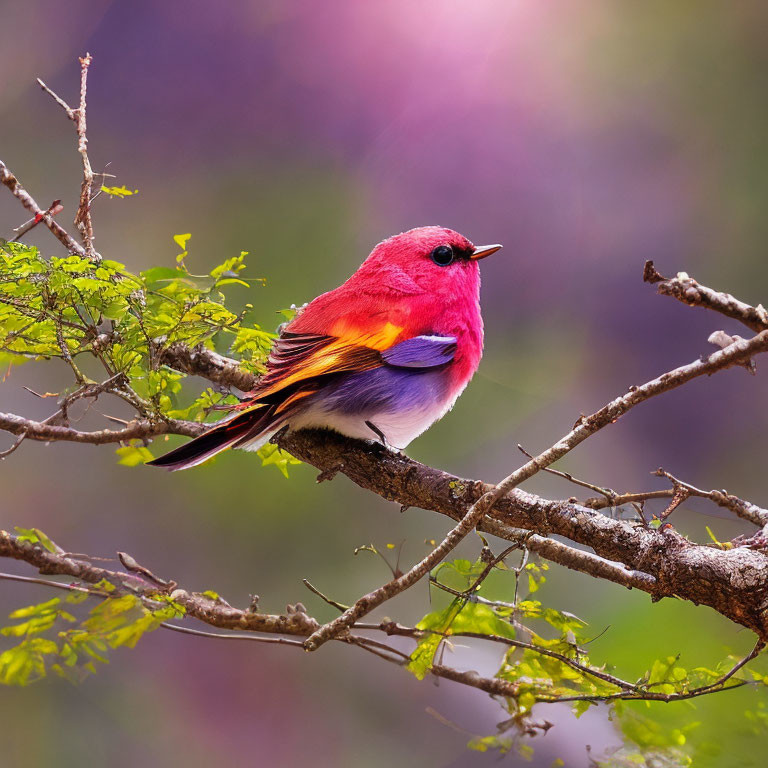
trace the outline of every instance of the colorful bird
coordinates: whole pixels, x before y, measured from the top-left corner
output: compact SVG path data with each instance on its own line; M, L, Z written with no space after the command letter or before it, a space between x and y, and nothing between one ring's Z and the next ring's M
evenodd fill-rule
M480 278L478 260L499 250L501 245L475 247L468 239L449 229L433 226L414 229L380 242L353 275L339 287L314 299L282 330L269 356L266 373L245 400L233 408L237 412L191 441L148 464L174 470L192 467L230 447L256 450L287 424L293 430L308 427L331 429L351 437L380 441L389 448L402 449L450 409L477 369L482 354L483 328L479 302Z

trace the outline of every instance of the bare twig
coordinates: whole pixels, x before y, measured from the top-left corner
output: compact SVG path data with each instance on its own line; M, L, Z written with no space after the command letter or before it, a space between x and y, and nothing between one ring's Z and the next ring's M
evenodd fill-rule
M675 490L674 495L677 495L678 488L688 495L708 499L719 506L730 510L740 517L759 527L763 527L768 524L768 511L750 502L741 499L723 490L715 490L705 491L681 480L663 469L659 468L651 474L661 477L665 477L672 482Z
M666 694L647 690L654 685L663 685L664 681L655 684L643 685L633 685L631 690L621 691L620 693L596 696L587 694L574 696L543 698L539 701L558 702L591 701L636 700L668 702L686 700L716 692L734 689L751 683L745 680L739 680L730 685L725 685L735 674L758 655L765 646L764 642L758 641L750 653L737 662L732 668L712 683L691 689Z
M484 634L472 632L454 632L449 637L466 637L486 640L529 651L555 659L577 671L604 681L622 690L635 690L637 686L599 669L581 663L565 655L534 644L526 642L491 634Z
M618 507L627 504L634 504L643 502L654 499L667 498L671 498L674 494L674 489L659 490L644 492L617 494L611 497L596 498L596 497L587 499L582 503L586 507L596 510L604 509L610 507Z
M26 438L26 432L22 430L17 438L10 447L0 452L0 459L4 459L9 456L17 450Z
M29 193L25 190L16 177L0 159L0 181L21 203L33 216L44 222L53 235L65 246L70 253L75 253L81 256L86 256L85 250L53 219L53 214L41 209Z
M0 413L0 429L16 435L24 435L26 439L46 441L63 441L94 444L117 443L135 439L145 439L166 434L177 434L193 437L198 435L206 428L203 424L178 420L171 420L154 422L144 419L136 419L122 430L108 430L82 431L67 427L38 422L7 413Z
M78 139L78 151L81 155L83 168L83 179L78 209L75 219L75 224L80 232L89 258L99 258L93 247L94 236L91 215L92 186L94 177L87 151L88 146L86 113L87 79L89 67L92 61L91 53L86 53L85 57L80 58L81 72L80 99L76 122Z
M448 555L476 526L489 509L492 492L471 507L459 522L427 556L405 573L359 599L340 616L315 631L305 642L305 650L314 651L326 642L350 628L356 621L369 613L384 602L401 593L417 582Z
M168 622L164 622L160 626L165 629L181 633L220 640L231 640L248 641L269 644L274 644L303 647L303 641L282 637L276 637L253 635L255 634L210 632L199 630Z
M602 487L592 483L577 478L568 472L545 466L544 471L562 478L575 485L594 491L603 495L606 507L612 507L617 505L613 501L620 495L611 489ZM522 445L518 444L518 450L529 459L533 460L534 458L529 452L524 449Z
M323 593L319 590L306 579L302 579L303 584L313 593L318 596L327 603L341 612L349 609L349 606L343 604L334 600Z
M18 227L14 229L15 235L9 242L17 242L28 232L44 220L44 215L55 216L63 210L63 206L60 200L55 200L43 214L38 214L28 220Z
M94 236L91 214L92 190L94 175L87 152L88 145L86 112L87 108L87 80L89 68L93 58L89 52L83 57L79 58L81 70L79 98L79 105L75 110L71 107L38 77L38 82L42 89L52 97L65 112L68 118L75 123L78 145L78 151L81 156L83 171L83 177L78 208L75 216L74 223L80 233L84 246L85 255L90 259L97 261L102 257L94 250L93 244Z
M67 583L0 572L0 579L38 584L62 590L82 592L103 598L129 594L137 595L151 611L157 607L158 585L147 581L146 574L111 570L93 564L93 558L73 555L57 547L53 553L36 544L22 540L4 531L0 531L0 557L8 557L28 562L42 573L70 576L78 581ZM241 630L236 633L208 632L165 621L161 626L168 630L212 639L241 640L304 648L306 642L298 638L310 636L319 626L300 604L287 606L285 615L272 615L234 608L222 599L174 588L169 597L184 609L186 615L218 629ZM478 639L534 652L557 660L584 674L600 679L619 688L617 693L598 696L550 697L537 693L537 701L548 702L580 700L605 701L625 699L671 701L693 697L746 684L743 680L726 687L727 682L762 650L764 644L759 640L751 653L711 684L695 689L660 695L641 684L634 684L550 649L501 636L459 631L454 636ZM473 687L493 695L512 697L518 694L518 684L481 676L477 672L457 670L440 663L429 669L432 675ZM389 662L402 666L411 658L398 649L372 639L348 632L333 639L346 644L355 645ZM396 635L418 640L432 631L403 626L394 622L383 622L379 624L355 624L351 629L380 631L389 636ZM109 593L93 586L105 581L113 585L116 589ZM167 582L160 590L166 592L173 582Z
M644 269L643 278L645 282L657 284L659 293L670 296L690 306L700 306L717 312L740 322L756 333L768 329L768 311L761 305L754 307L736 299L732 295L717 291L700 284L684 272L679 273L673 278L666 278L657 271L652 261L646 261Z

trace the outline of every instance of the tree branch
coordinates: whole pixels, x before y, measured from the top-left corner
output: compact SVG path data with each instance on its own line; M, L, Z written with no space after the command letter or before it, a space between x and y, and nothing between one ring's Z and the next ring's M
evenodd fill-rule
M159 579L122 552L121 560L131 565L128 573L94 565L90 558L65 552L51 541L52 552L40 544L21 539L5 531L0 531L0 556L23 561L38 569L41 574L69 576L77 581L66 583L0 572L0 579L39 584L63 590L83 592L96 597L108 598L128 594L136 595L150 611L163 606L157 595L165 594L189 616L225 632L208 632L169 622L159 625L167 630L219 640L241 640L305 648L306 642L296 638L308 637L319 628L318 622L308 614L301 603L287 606L285 614L277 615L258 612L255 605L246 610L235 608L221 598L182 589L173 581ZM634 684L545 647L491 634L459 632L451 636L471 638L522 649L555 659L579 672L599 679L616 687L618 693L551 698L552 702L574 700L606 701L619 699L674 701L745 684L743 680L726 687L727 682L762 650L764 644L758 640L754 650L713 683L699 688L667 694L656 693L643 684ZM430 674L481 690L491 695L516 698L520 684L493 677L484 677L471 670L458 670L440 663L431 666ZM359 647L386 661L402 666L411 658L398 649L365 636L347 632L329 639ZM385 621L374 625L351 625L352 630L378 630L388 636L402 636L417 641L429 634L441 634ZM106 581L115 589L109 592L101 587ZM551 700L545 695L538 694L537 699L545 703Z
M246 392L253 390L259 380L257 376L241 367L238 361L221 355L205 347L201 344L191 348L183 343L178 342L155 350L156 357L159 364L165 365L187 374L199 376L217 384L234 388Z
M53 235L65 246L70 253L75 253L81 256L86 256L85 250L54 220L51 212L42 210L32 197L24 188L15 176L0 159L0 183L7 187L10 191L33 216L37 220L44 222Z
M340 471L359 485L402 504L435 510L459 521L471 512L480 521L479 528L511 541L520 541L522 528L539 536L527 539L529 549L568 567L646 591L656 599L673 594L712 607L733 620L756 631L761 637L768 636L768 616L763 610L768 604L768 569L762 553L742 547L726 552L692 544L672 531L657 532L622 521L611 520L593 510L569 502L551 501L520 492L510 493L512 487L563 456L594 433L612 423L637 404L703 376L749 360L752 356L768 349L768 330L748 340L741 339L705 358L665 373L612 401L591 416L580 419L572 431L495 487L454 477L387 452L372 451L369 445L326 432L300 432L279 437L280 445L329 476ZM199 435L205 426L186 422L140 420L123 430L104 430L92 433L34 423L5 413L0 419L0 426L30 439L63 439L81 442L109 442L168 433ZM547 538L552 532L594 549L594 556ZM482 515L472 508L484 495L489 506ZM227 364L214 358L221 377L226 376ZM193 364L196 358L191 355L184 363ZM748 596L743 589L748 585L752 591Z
M643 276L644 281L656 285L660 294L670 296L689 306L699 306L711 310L738 321L757 333L768 329L768 311L761 305L755 307L738 300L729 294L717 291L700 284L684 272L679 273L673 278L666 278L657 271L653 261L646 261Z
M146 439L165 434L176 434L192 437L200 435L207 426L201 423L170 419L165 421L152 421L145 419L137 419L129 423L125 428L118 430L81 431L73 428L35 421L7 413L0 413L0 429L28 439L42 441L61 441L96 444L118 443L134 439Z
M50 95L65 112L68 118L75 123L78 145L78 151L81 157L83 169L83 178L78 207L74 220L83 241L85 254L91 260L98 261L101 257L94 249L93 245L94 235L91 215L92 189L94 177L87 150L88 145L86 112L87 82L88 73L92 58L89 52L83 57L79 58L81 71L79 98L79 106L74 110L39 78L38 83L44 91Z

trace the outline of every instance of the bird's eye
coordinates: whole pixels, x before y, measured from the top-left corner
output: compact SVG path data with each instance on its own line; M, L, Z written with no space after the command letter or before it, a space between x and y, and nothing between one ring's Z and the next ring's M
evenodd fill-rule
M431 260L436 264L440 266L448 266L454 261L454 253L452 247L449 245L440 245L433 250L430 255Z

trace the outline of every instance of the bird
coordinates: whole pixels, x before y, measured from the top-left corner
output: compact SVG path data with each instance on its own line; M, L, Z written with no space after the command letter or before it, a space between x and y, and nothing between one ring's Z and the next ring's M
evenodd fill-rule
M407 231L380 242L351 277L340 286L315 298L281 329L269 355L265 373L242 401L233 407L233 413L191 441L147 463L173 471L197 466L229 447L256 451L281 429L326 428L350 437L372 441L398 453L450 410L478 368L483 351L483 325L480 308L480 260L502 249L498 244L477 247L459 232L437 226L424 226Z

